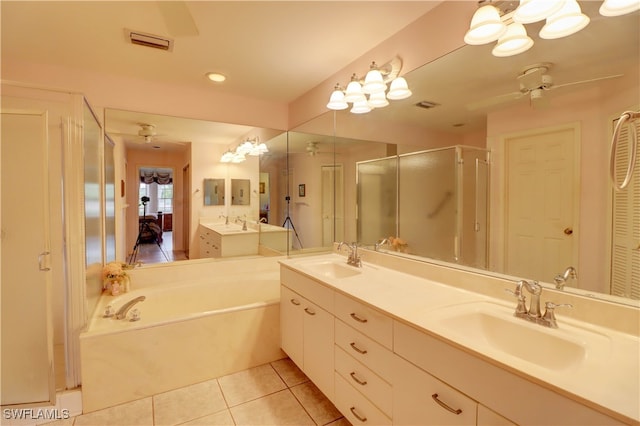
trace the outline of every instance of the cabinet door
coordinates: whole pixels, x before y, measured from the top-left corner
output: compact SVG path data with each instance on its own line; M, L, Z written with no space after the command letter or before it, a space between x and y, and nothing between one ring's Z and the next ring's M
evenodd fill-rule
M281 323L281 347L298 367L303 369L303 304L303 298L285 286L281 286L280 325Z
M477 426L516 426L516 424L496 413L483 405L479 404L477 414Z
M334 317L323 309L305 300L305 305L303 309L304 343L303 348L304 372L329 399L333 401L334 393Z
M401 425L476 425L476 417L477 403L461 393L398 356L394 356L393 401L393 416L394 424Z

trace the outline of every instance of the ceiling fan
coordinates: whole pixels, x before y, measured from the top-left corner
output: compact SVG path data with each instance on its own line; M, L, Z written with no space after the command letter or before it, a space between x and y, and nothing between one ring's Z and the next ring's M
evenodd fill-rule
M310 140L307 144L306 149L305 148L306 152L309 156L314 156L318 154L333 154L333 151L320 151L319 142L311 141Z
M154 124L146 123L135 123L139 128L137 134L131 133L107 132L111 134L123 136L126 143L141 144L150 144L153 142L154 145L161 144L175 144L184 145L185 142L167 139L166 135L161 135L156 132L156 127Z
M548 106L549 100L544 92L565 87L621 77L622 74L607 76L555 85L551 75L547 73L554 64L545 62L533 64L524 68L516 77L520 90L471 103L467 105L467 109L472 110L483 109L518 100L524 98L528 98L532 107L536 108Z

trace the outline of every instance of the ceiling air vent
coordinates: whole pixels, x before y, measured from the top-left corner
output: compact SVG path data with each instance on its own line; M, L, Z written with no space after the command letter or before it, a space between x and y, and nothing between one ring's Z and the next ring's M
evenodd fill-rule
M150 34L137 31L129 30L125 30L126 35L128 41L134 44L167 51L172 51L173 47L173 40L165 37Z
M440 105L440 104L434 102L428 101L424 100L426 101L421 101L415 104L417 106L422 108L429 109L434 108Z

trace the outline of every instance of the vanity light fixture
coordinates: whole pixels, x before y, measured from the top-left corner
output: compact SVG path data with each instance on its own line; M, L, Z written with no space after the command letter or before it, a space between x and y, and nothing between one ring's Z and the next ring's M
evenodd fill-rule
M336 84L326 108L333 110L343 110L349 108L349 103L353 104L350 112L357 114L367 113L376 108L381 108L389 105L388 100L399 100L407 98L412 94L405 79L398 76L402 65L401 59L397 57L380 67L373 61L363 81L354 73L345 91L340 84ZM387 93L387 85L390 81L390 87Z
M513 1L501 0L481 0L477 3L479 7L473 15L469 28L464 38L465 43L471 45L479 45L499 41L492 51L493 55L501 57L515 55L525 51L532 47L533 41L526 33L526 29L523 24L529 24L543 20L547 21L538 34L544 39L554 39L568 36L581 30L589 24L590 18L582 12L577 0L519 0L517 8L513 8ZM640 10L640 0L605 0L600 8L600 14L607 16L616 16Z
M604 1L599 10L600 15L611 17L614 16L618 16L634 12L640 9L640 0L604 0Z
M269 151L265 143L260 143L258 137L245 139L240 145L238 145L234 151L228 150L223 154L220 160L223 163L239 163L246 160L246 155L253 156L258 156Z

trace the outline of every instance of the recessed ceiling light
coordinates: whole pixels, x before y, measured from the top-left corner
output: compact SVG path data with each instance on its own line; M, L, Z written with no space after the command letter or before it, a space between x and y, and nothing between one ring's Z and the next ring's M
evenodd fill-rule
M222 82L226 80L226 76L223 75L223 74L212 72L206 74L207 78L208 78L212 81L217 82Z

